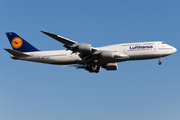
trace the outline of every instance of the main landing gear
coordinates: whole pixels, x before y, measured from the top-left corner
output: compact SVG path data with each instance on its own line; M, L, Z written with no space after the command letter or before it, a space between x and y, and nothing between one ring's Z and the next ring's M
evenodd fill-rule
M95 60L91 61L91 63L78 67L76 68L79 69L84 69L90 72L91 73L96 73L100 72L100 65L98 60L97 59L93 59Z
M158 64L161 65L163 63L161 61L162 57L160 57L159 60Z
M96 65L88 65L90 66L86 66L85 69L90 72L93 73L95 72L96 73L100 72L100 66Z
M86 66L86 70L92 73L95 72L97 73L100 72L100 68L99 61L96 59L94 59L92 63L92 65L90 65Z

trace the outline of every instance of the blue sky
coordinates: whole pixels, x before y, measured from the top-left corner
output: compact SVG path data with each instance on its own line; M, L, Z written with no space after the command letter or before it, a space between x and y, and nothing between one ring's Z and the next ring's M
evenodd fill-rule
M83 70L76 70L75 68L12 60L9 54L2 48L12 48L4 32L15 32L40 50L53 50L64 49L62 44L40 32L42 30L55 33L78 42L85 43L90 43L94 47L103 46L113 44L135 42L140 42L161 40L175 47L179 50L180 46L180 1L176 0L121 0L104 0L88 1L78 0L74 1L70 0L53 1L31 0L32 1L18 0L14 1L10 0L0 0L0 36L1 42L0 46L1 50L0 75L0 120L47 120L51 119L56 120L121 120L180 120L180 77L179 73L180 67L179 63L180 59L178 50L174 55L163 58L161 67L158 64L158 59L139 61L134 61L118 63L118 70L109 72L104 70L97 74L92 74Z

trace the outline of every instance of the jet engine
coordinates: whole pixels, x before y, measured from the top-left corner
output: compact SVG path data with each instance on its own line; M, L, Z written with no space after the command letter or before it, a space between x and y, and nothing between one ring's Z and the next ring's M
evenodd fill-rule
M74 52L91 52L92 51L91 44L81 43L77 43L75 44L65 45L63 46L67 48L67 50L72 50Z
M118 67L117 63L108 63L102 67L105 69L108 70L117 70L118 68Z
M101 56L99 57L106 58L108 59L109 57L109 59L114 58L114 53L111 51L102 51L99 55Z
M91 52L92 51L91 44L81 43L80 42L76 48L78 51L83 52Z

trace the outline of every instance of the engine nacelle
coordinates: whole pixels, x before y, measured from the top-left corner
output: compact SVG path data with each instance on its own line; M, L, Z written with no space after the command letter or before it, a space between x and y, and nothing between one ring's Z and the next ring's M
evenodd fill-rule
M117 63L108 63L104 66L103 67L104 69L109 70L117 70L118 68L118 67Z
M91 52L92 51L91 44L81 43L79 43L78 47L77 45L77 50L80 52Z
M109 59L114 58L114 53L111 51L103 51L100 53L100 57L105 58L111 58Z

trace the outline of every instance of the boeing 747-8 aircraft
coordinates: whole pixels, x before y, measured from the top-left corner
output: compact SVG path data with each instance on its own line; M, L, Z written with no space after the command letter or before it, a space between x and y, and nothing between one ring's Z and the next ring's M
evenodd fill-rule
M137 60L152 59L159 58L159 60L158 64L161 65L161 58L172 54L176 52L177 50L176 48L169 45L161 41L149 42L142 42L132 43L118 44L101 47L95 48L91 46L91 44L82 43L78 43L76 42L52 33L41 31L45 34L51 37L64 44L64 47L68 49L64 50L48 51L41 51L37 49L15 33L14 32L10 32L6 33L7 36L13 49L14 50L5 48L5 50L11 54L11 58L14 59L29 61L43 63L61 65L72 65L73 63L73 66L79 68L84 69L90 72L96 72L96 73L100 72L100 67L101 67L107 70L117 70L118 68L117 62L120 62L133 60Z

